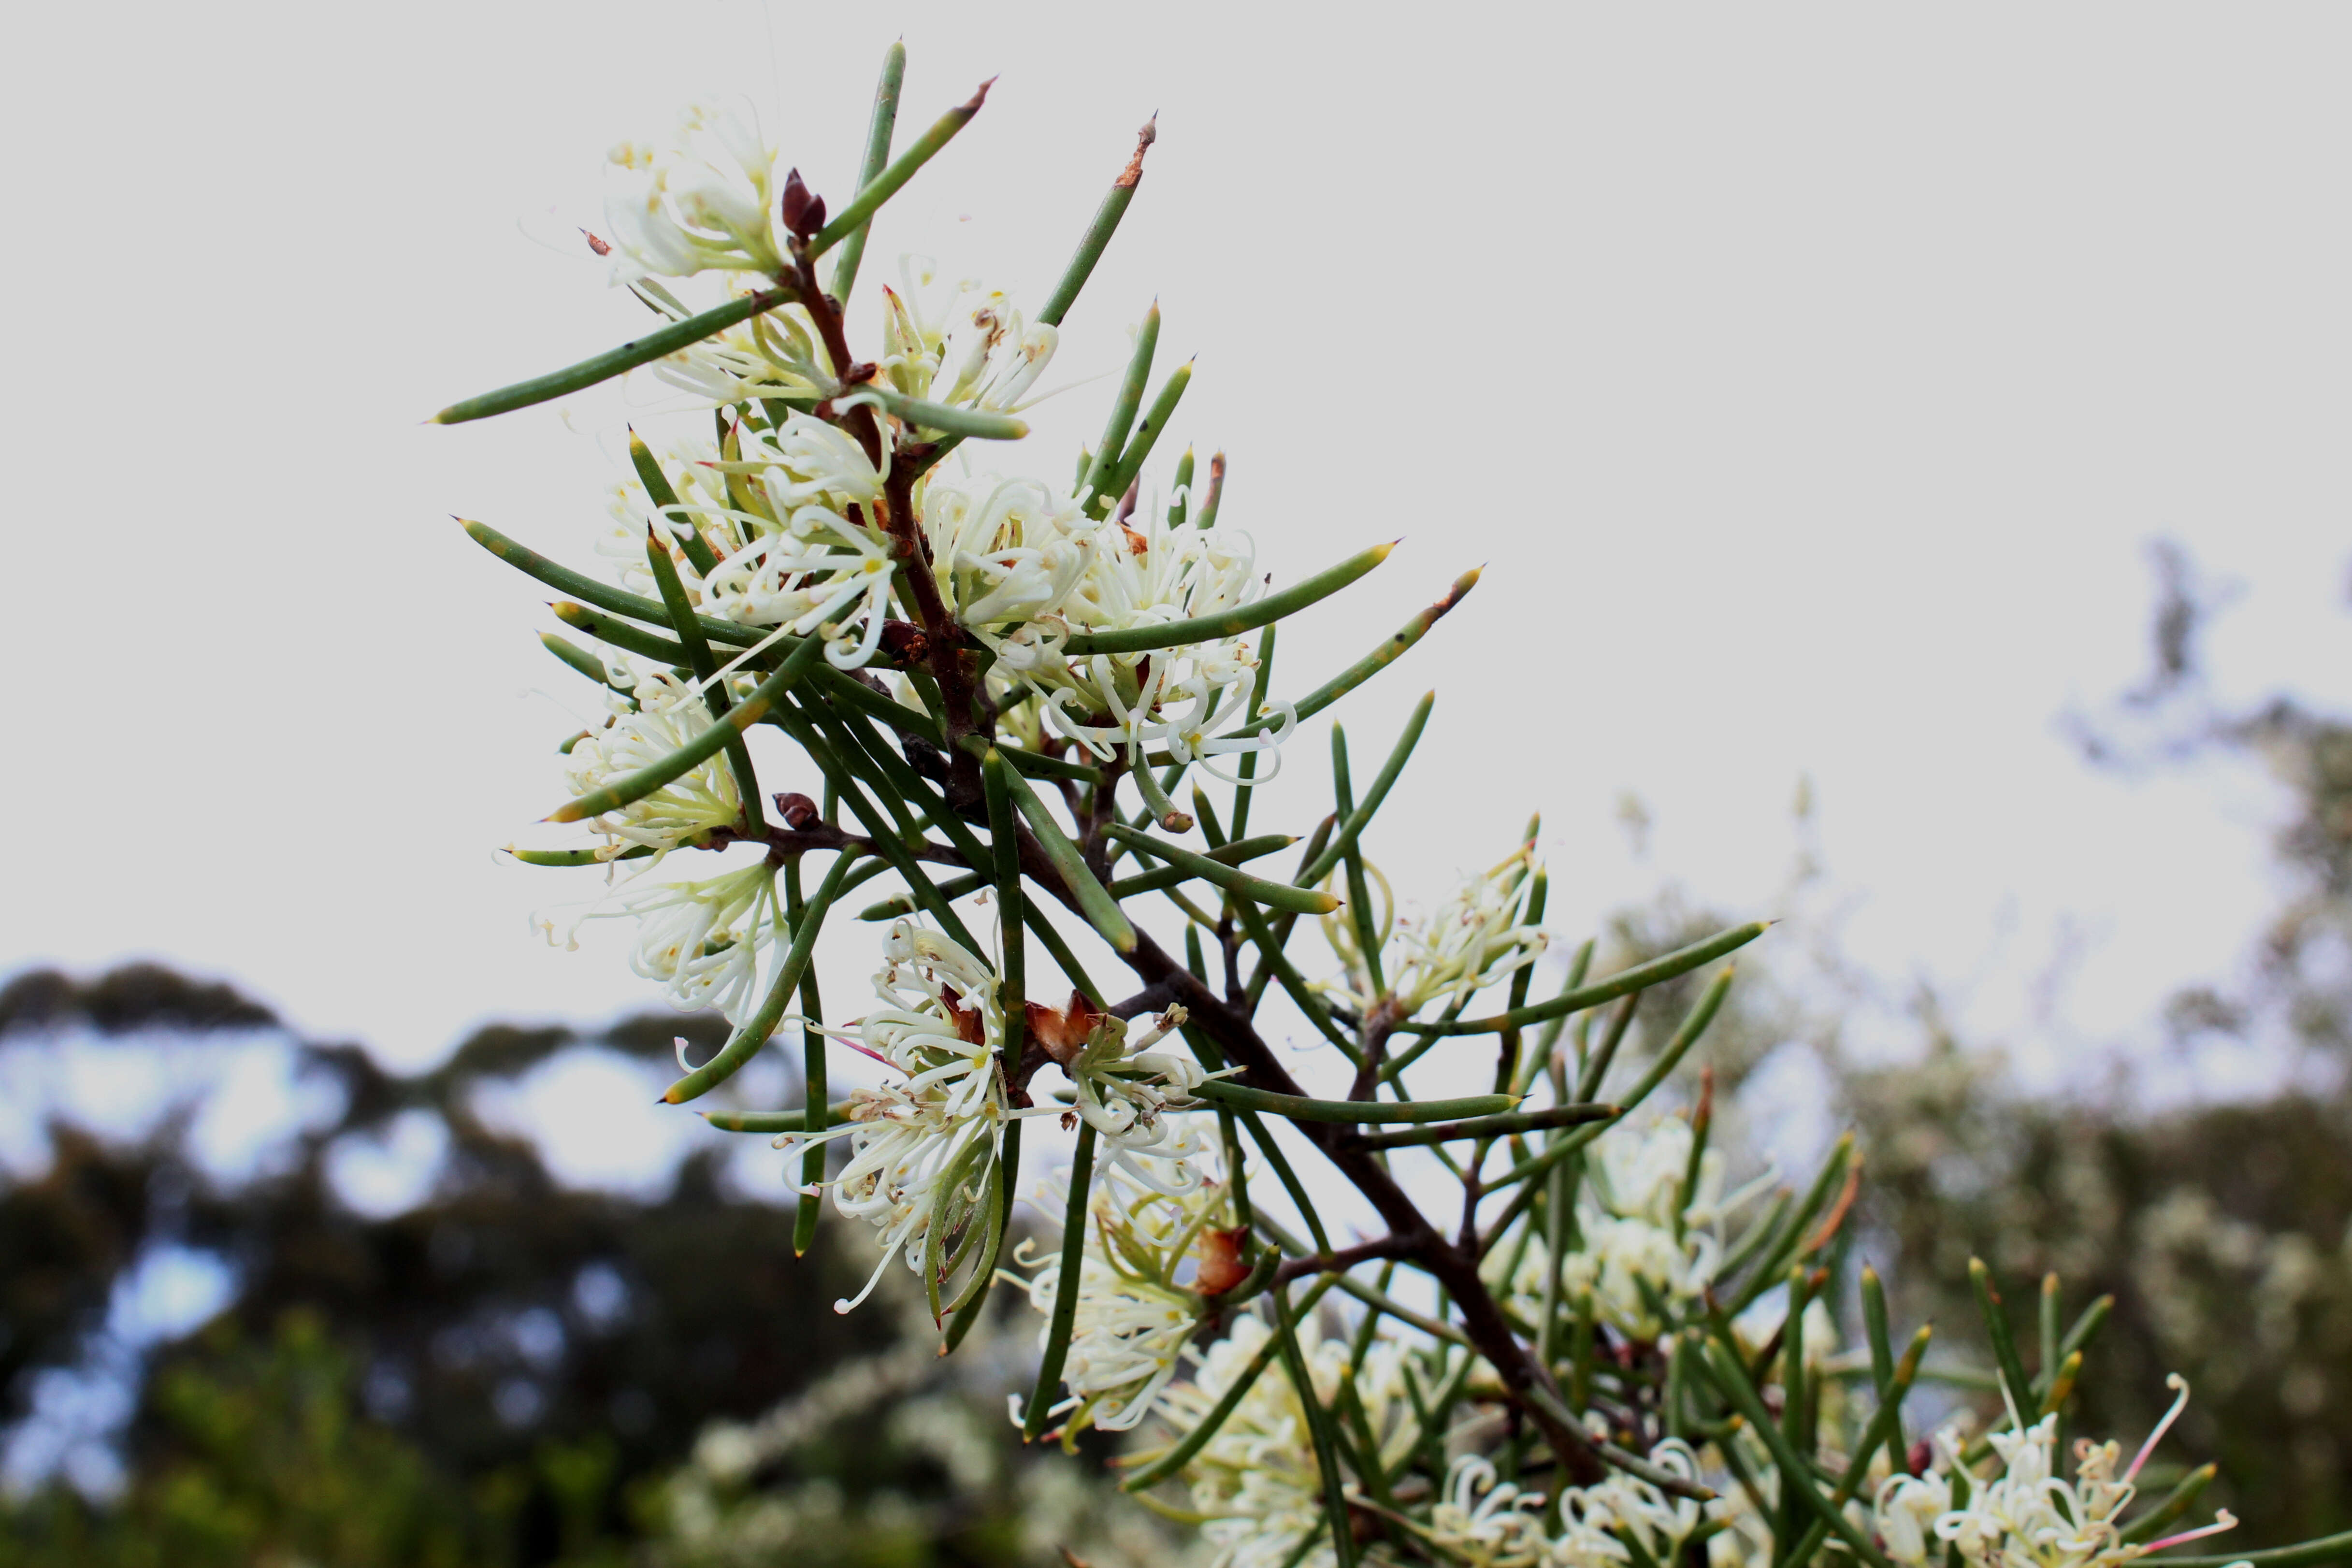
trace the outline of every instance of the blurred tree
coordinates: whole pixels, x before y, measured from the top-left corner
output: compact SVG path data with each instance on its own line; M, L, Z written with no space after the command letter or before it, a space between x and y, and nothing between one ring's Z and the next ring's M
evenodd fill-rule
M714 1151L690 1154L667 1195L646 1200L568 1187L552 1179L531 1144L487 1126L476 1109L480 1092L581 1047L667 1059L676 1034L707 1053L725 1030L665 1013L591 1034L492 1026L478 1032L431 1073L388 1075L358 1048L293 1040L297 1073L331 1081L341 1107L246 1182L216 1184L190 1155L184 1113L129 1145L57 1124L46 1171L0 1187L0 1387L8 1420L26 1420L40 1375L75 1364L102 1329L118 1286L146 1250L163 1240L226 1257L238 1285L220 1320L152 1358L123 1445L131 1479L118 1506L94 1508L57 1485L14 1507L0 1563L572 1563L616 1561L619 1542L670 1528L659 1488L712 1420L748 1423L822 1377L899 1343L887 1316L833 1312L865 1273L828 1251L829 1229L804 1260L791 1255L791 1211L730 1191ZM141 966L83 982L39 971L0 990L0 1047L68 1051L78 1039L142 1032L185 1040L278 1028L268 1011L225 988ZM804 1474L848 1465L835 1490L837 1514L861 1520L868 1493L974 1515L946 1556L889 1560L1010 1563L1034 1558L983 1548L1006 1529L1013 1497L954 1503L961 1478L928 1458L929 1438L866 1424L797 1461ZM447 1127L449 1150L437 1183L415 1208L377 1219L352 1211L329 1176L333 1148L420 1110ZM1003 1421L1002 1392L989 1392L992 1423Z

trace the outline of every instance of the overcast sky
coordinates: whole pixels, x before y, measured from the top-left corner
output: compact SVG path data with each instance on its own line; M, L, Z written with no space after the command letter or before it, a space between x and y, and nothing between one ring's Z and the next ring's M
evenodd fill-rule
M1201 356L1175 435L1232 455L1226 510L1282 581L1401 533L1383 570L1286 634L1278 690L1301 694L1477 562L1485 582L1404 666L1340 711L1363 747L1383 747L1414 697L1439 687L1436 719L1373 850L1401 887L1433 896L1542 810L1563 931L1669 875L1736 916L1776 914L1795 780L1814 779L1832 873L1862 894L1849 939L1884 970L1990 976L1977 1006L1997 1031L2069 925L2095 937L2069 1003L2083 1038L2141 1040L2164 993L2226 967L2273 894L2261 848L2268 796L2207 778L2133 784L2084 770L2053 721L2131 683L2145 664L2146 539L2168 534L2249 587L2213 643L2225 675L2352 700L2345 554L2350 12L2319 5L1155 7L742 4L45 8L0 62L0 110L20 154L10 244L9 557L0 627L22 706L0 787L17 832L0 908L0 965L92 967L136 954L237 978L312 1032L362 1037L399 1062L429 1061L486 1016L599 1018L646 999L613 930L568 955L531 945L528 912L587 891L493 855L562 798L552 750L577 688L533 643L545 595L464 539L455 512L589 566L629 395L614 390L459 430L418 423L444 402L606 348L644 319L565 238L597 214L604 148L662 130L698 90L740 95L821 193L845 196L877 64L903 31L910 129L998 75L986 111L882 217L865 277L887 279L907 251L1040 301L1147 113L1160 119L1140 198L1069 323L1052 381L1114 371L1129 325L1158 297L1165 359ZM1100 419L1100 383L1046 404L1032 440L991 465L1060 477ZM1320 724L1298 737L1281 826L1312 821ZM1657 821L1652 863L1630 864L1615 804L1633 790ZM869 969L868 927L831 941L829 974Z

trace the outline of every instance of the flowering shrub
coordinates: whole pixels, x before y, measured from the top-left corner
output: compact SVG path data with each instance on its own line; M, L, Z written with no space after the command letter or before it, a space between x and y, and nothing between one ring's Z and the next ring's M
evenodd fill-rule
M1429 698L1360 790L1341 731L1331 731L1332 805L1286 877L1247 869L1298 841L1250 831L1254 792L1297 727L1404 654L1473 587L1475 571L1339 675L1302 696L1276 695L1277 627L1381 563L1378 543L1303 582L1265 591L1250 542L1220 521L1224 464L1181 457L1148 504L1150 463L1190 381L1187 365L1151 387L1160 319L1145 316L1097 444L1064 480L972 471L977 443L1012 452L1065 319L1136 192L1154 131L1147 126L1061 279L1034 310L970 284L942 295L909 263L868 355L851 347L845 314L875 213L982 108L985 88L891 158L902 52L891 52L856 193L834 214L740 116L698 107L671 146L616 149L606 231L588 242L658 323L619 350L443 411L450 423L528 406L643 368L713 420L714 438L658 450L633 435L612 582L557 565L477 522L478 542L569 596L554 612L599 645L548 644L596 687L607 717L567 745L565 821L593 841L516 857L623 878L593 913L638 920L637 967L685 1007L717 1006L734 1033L667 1093L677 1104L713 1090L789 1025L801 1037L805 1105L711 1119L799 1149L796 1246L807 1248L824 1194L920 1278L945 1353L960 1344L1000 1281L1024 1291L1043 1320L1036 1387L1012 1412L1027 1437L1136 1429L1126 1489L1198 1531L1221 1566L1430 1560L1499 1565L1980 1564L2073 1568L2124 1563L2229 1526L2180 1529L2210 1468L2138 1509L2136 1485L2162 1428L2120 1472L2116 1444L2063 1441L2069 1397L2105 1305L2063 1327L2050 1280L2032 1367L1979 1266L1976 1284L1999 1364L1987 1372L1927 1365L1924 1327L1898 1354L1874 1275L1846 1270L1861 1155L1843 1140L1801 1193L1769 1179L1727 1192L1707 1099L1663 1118L1648 1103L1702 1040L1733 978L1724 966L1670 1038L1622 1051L1643 992L1718 962L1765 932L1756 922L1601 977L1584 944L1557 995L1532 1000L1548 884L1530 831L1419 921L1399 915L1366 851L1368 829L1423 735ZM887 876L899 890L864 912L888 924L873 1005L852 1025L826 1025L810 959L854 887ZM1025 1123L1045 1115L1076 1130L1055 1247L1007 1247ZM1268 1125L1285 1120L1381 1218L1382 1234L1338 1246ZM1344 1099L1304 1094L1257 1019L1275 985L1353 1076ZM1975 1438L1957 1421L1913 1440L1913 1385L1974 1378L2000 1396L2001 1415ZM1408 1073L1434 1052L1493 1062L1491 1094L1419 1100ZM1048 912L1087 925L1134 977L1129 995L1086 972ZM879 1064L881 1085L829 1102L827 1051L837 1044ZM1462 1193L1442 1223L1396 1173L1431 1161ZM1129 913L1154 894L1183 919L1181 956ZM1032 999L1033 941L1075 989L1060 1007ZM1852 1286L1864 1326L1849 1349L1828 1306ZM781 766L821 781L822 799L761 789ZM672 880L669 858L712 852L729 870ZM1295 949L1300 915L1318 916L1328 956ZM1281 1189L1303 1236L1258 1201ZM2340 1541L2263 1558L2320 1562Z

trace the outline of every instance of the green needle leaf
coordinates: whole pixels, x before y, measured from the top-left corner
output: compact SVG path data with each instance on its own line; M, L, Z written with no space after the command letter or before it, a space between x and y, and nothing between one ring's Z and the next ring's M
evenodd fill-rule
M678 499L654 454L632 426L629 432L631 463L660 518L684 528L684 534L670 531L698 572L706 577L715 569L719 558L701 534L692 517L679 509Z
M1138 940L1130 923L1052 817L1045 805L1016 771L1004 774L1006 789L1031 827L1044 852L1070 888L1087 919L1112 947L1122 954L1134 952Z
M808 1120L806 1109L773 1112L718 1111L700 1113L709 1124L718 1130L740 1134L772 1134L805 1130ZM829 1109L829 1121L836 1122L845 1118L855 1103L850 1101L833 1103Z
M864 227L876 211L908 182L935 155L981 110L993 78L981 85L970 100L943 113L907 151L873 179L864 183L855 198L810 241L807 255L813 260Z
M1083 483L1093 491L1087 504L1088 513L1098 518L1107 516L1119 498L1119 493L1107 490L1139 407L1155 350L1160 324L1160 313L1155 300L1140 324L1126 374L1116 394L1096 454Z
M1024 1441L1034 1441L1045 1430L1061 1378L1075 1321L1088 1214L1088 1193L1095 1156L1096 1131L1093 1123L1081 1119L1068 1182L1064 1236L1057 1287L1035 1387L1026 1408L1023 1432Z
M1038 321L1058 327L1077 297L1113 235L1140 181L1145 152L1156 140L1156 116L1140 129L1132 156L1106 195L1055 289L1038 312Z
M1109 883L1107 890L1114 898L1123 900L1141 894L1174 886L1193 879L1192 872L1173 864L1144 872ZM1277 852L1297 841L1293 835L1270 834L1223 844L1209 852L1209 858L1227 865L1234 865Z
M1212 857L1173 845L1120 823L1112 823L1108 830L1109 836L1183 872L1264 906L1298 914L1321 915L1337 908L1339 902L1329 894L1257 877Z
M1158 439L1164 431L1182 396L1192 373L1192 361L1189 361L1171 374L1122 453L1107 488L1111 495L1123 497L1129 486L1135 482Z
M1511 1111L1518 1102L1513 1095L1492 1094L1438 1101L1400 1102L1378 1101L1326 1101L1254 1089L1221 1079L1211 1079L1192 1091L1194 1096L1216 1104L1280 1115L1291 1120L1332 1123L1422 1124L1500 1114Z
M609 672L600 659L559 635L543 632L539 635L543 646L566 665L601 685L610 685Z
M1065 644L1065 653L1073 658L1092 654L1147 651L1236 636L1297 612L1345 588L1380 565L1396 547L1393 540L1368 549L1295 585L1234 610L1207 616L1120 630L1073 634Z
M1028 434L1027 423L1012 415L957 407L908 397L877 382L868 382L856 389L857 395L867 397L904 423L961 437L995 440L1018 440Z
M520 850L510 847L505 852L520 863L548 867L582 867L606 864L612 862L650 857L655 852L650 846L637 845L608 857L593 849L556 851Z
M887 51L876 92L865 156L858 180L859 191L873 183L887 164L906 62L906 50L903 41L894 41ZM870 231L870 224L858 226L843 243L833 277L830 293L845 308L849 300Z
M1759 921L1735 927L1597 983L1569 991L1550 1000L1485 1018L1451 1021L1406 1021L1397 1026L1401 1032L1456 1035L1497 1032L1578 1012L1675 977L1748 944L1768 930L1773 922Z
M1420 739L1433 706L1436 694L1433 691L1421 699L1384 766L1361 800L1349 814L1325 848L1295 880L1298 886L1318 885L1355 844L1393 786ZM1533 917L1540 919L1539 909Z
M1296 721L1301 723L1327 708L1373 676L1416 643L1476 585L1482 569L1474 569L1455 580L1445 595L1410 620L1382 643L1295 706ZM1232 733L1236 737L1278 727L1278 716L1265 714Z
M434 415L430 423L450 424L488 417L545 402L589 387L689 346L738 323L787 303L794 297L790 291L776 287L743 297L677 322L564 369L452 404Z
M585 632L612 646L653 660L672 669L688 669L692 666L685 645L573 601L559 600L551 602L550 610L567 625Z
M1355 1145L1365 1149L1382 1149L1483 1138L1494 1138L1556 1127L1617 1119L1624 1113L1622 1106L1597 1103L1558 1106L1540 1110L1485 1116L1470 1120L1413 1128L1403 1132L1363 1135Z
M496 557L552 588L602 610L667 630L672 625L667 609L657 601L614 589L600 580L561 566L479 521L459 518L467 535ZM697 623L709 640L739 647L751 646L762 641L774 629L744 626L700 616Z

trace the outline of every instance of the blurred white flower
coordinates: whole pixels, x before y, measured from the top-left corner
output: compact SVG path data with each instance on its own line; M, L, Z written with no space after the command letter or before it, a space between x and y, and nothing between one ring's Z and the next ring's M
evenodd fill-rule
M784 267L772 225L775 152L761 140L756 126L725 107L703 100L684 110L675 136L664 145L624 141L610 152L606 204L616 277L627 282L649 274L684 277L709 269L749 270L773 276Z

